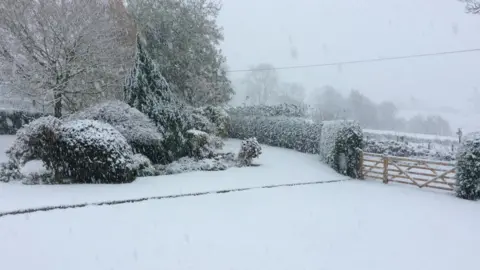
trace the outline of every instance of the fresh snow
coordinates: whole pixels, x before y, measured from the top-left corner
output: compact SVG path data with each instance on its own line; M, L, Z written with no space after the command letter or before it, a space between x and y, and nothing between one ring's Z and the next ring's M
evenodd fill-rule
M184 270L188 269L209 270L241 269L258 270L326 269L347 270L473 269L478 263L478 244L480 240L480 204L455 198L446 194L412 188L365 181L352 180L345 182L296 187L288 187L193 197L152 201L139 203L44 212L0 218L0 261L3 269L95 270L100 269L130 270L165 269ZM257 181L280 176L288 170L277 172L268 164L270 175L262 175ZM306 173L295 167L299 162L286 167L300 175ZM227 174L235 179L240 171L231 170ZM203 185L211 185L203 179L192 179ZM266 157L269 150L277 154L283 153L273 148L265 151ZM299 160L309 162L308 157L299 155ZM293 153L283 152L284 157L291 155L293 161ZM208 173L214 179L216 173Z
M429 140L449 141L454 142L458 142L458 137L448 136L443 136L427 134L413 133L402 132L392 131L381 130L363 129L364 133L367 134L385 135L396 136L402 136L420 139Z
M0 212L10 211L18 209L71 204L99 202L113 200L133 199L137 198L227 189L302 182L326 181L348 178L338 174L318 160L318 155L305 154L290 150L262 145L263 153L258 159L254 159L253 163L261 166L242 168L232 168L225 171L213 172L193 172L173 175L139 178L131 184L107 185L100 184L96 185L24 185L20 183L0 183ZM224 151L238 153L240 146L240 140L227 140ZM13 140L13 136L0 136L0 150L5 150ZM0 154L0 161L6 161L6 157ZM27 171L32 171L31 166Z

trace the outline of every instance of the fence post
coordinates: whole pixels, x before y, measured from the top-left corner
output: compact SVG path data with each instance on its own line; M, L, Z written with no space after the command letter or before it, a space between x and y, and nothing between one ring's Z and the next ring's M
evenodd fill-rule
M359 179L364 180L364 153L362 149L358 149L358 150L360 154L360 158L359 162L360 172Z
M384 156L382 157L383 161L383 182L384 184L388 184L388 169L389 161L387 156Z

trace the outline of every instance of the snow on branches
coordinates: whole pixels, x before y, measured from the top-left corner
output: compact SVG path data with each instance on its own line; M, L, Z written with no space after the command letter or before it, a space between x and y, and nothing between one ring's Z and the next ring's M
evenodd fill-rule
M320 142L319 152L321 160L333 168L333 169L342 174L354 178L360 178L362 169L360 161L361 159L363 144L363 134L360 125L355 121L325 121L323 123Z
M95 120L110 124L115 128L125 137L135 153L140 153L146 156L154 163L161 163L165 162L161 158L163 157L162 153L166 152L162 144L164 139L162 134L157 129L156 124L144 114L138 110L129 106L129 105L120 101L109 101L94 106L69 116L68 120Z
M239 166L250 166L252 165L252 161L254 158L258 158L262 153L262 149L256 138L253 137L242 141L241 143L241 147L237 158Z
M473 133L466 136L459 149L457 156L457 170L456 174L457 184L456 193L458 197L471 200L476 200L480 199L480 133Z

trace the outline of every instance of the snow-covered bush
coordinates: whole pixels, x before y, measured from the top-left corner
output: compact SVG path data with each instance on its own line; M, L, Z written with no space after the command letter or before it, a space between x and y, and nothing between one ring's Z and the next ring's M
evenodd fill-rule
M85 183L122 183L134 181L136 172L132 165L132 159L133 153L132 149L123 135L109 124L91 120L79 120L65 123L61 129L61 138L57 141L59 153L52 164L45 164L47 168L52 169L62 168L64 177L71 178L76 182ZM65 169L65 165L68 165L68 170Z
M141 154L135 154L132 158L133 162L131 167L137 171L137 176L141 177L148 176L157 176L161 174L161 172L158 168L157 166L162 166L160 165L155 165L145 156Z
M8 182L21 179L22 175L18 166L14 163L9 161L10 162L1 163L0 166L0 182Z
M308 109L306 106L302 106L291 104L282 104L278 105L260 105L250 106L234 107L229 109L228 112L230 115L234 114L238 115L251 116L256 116L273 117L277 116L294 117L305 117L308 113Z
M406 157L412 157L426 159L430 159L446 161L451 161L455 160L455 154L449 146L441 145L436 144L432 143L430 148L424 143L419 144L417 143L409 143L397 141L389 140L384 141L371 139L367 139L365 142L365 146L364 151L369 153L384 154L393 156Z
M456 178L457 184L456 193L458 197L471 200L476 200L480 199L480 133L473 133L466 136L459 149L457 155Z
M241 143L241 147L238 154L237 158L239 166L251 166L254 158L258 158L262 153L262 149L256 138L253 137L242 141Z
M185 157L171 163L166 166L164 170L164 174L170 175L171 174L177 174L196 171L222 171L234 166L232 156L228 155L218 155L214 157L206 159L198 159L189 157Z
M129 105L120 101L109 101L94 106L69 116L67 120L95 120L110 124L116 129L125 137L135 153L139 153L144 155L154 163L165 163L165 150L163 146L163 135L157 129L156 125L144 114L138 110L129 106Z
M363 134L360 125L355 121L325 121L323 124L320 142L319 152L321 160L333 168L333 169L342 174L353 178L357 178L361 177L361 160L363 145Z
M200 108L201 112L201 114L208 118L214 125L215 129L214 135L222 137L227 137L228 135L228 131L230 123L230 117L226 110L221 107L217 106L208 106Z
M263 144L292 149L306 153L318 153L318 143L320 139L321 131L321 124L315 123L304 118L288 117L279 116L277 117L250 116L231 114L231 123L229 133L231 138L243 139L252 137L256 137L258 141Z
M50 184L59 184L58 180L55 179L55 177L54 173L48 170L37 172L32 172L24 176L24 180L23 183L29 185ZM63 184L64 183L69 183L69 179L61 179Z
M15 141L11 147L6 151L7 155L12 163L20 167L21 167L31 160L42 160L43 162L52 163L58 149L56 144L60 137L62 121L52 116L46 116L33 121L22 128L17 132Z
M216 150L223 148L223 141L219 138L202 131L198 130L188 130L186 138L187 136L188 153L189 157L200 159L207 158L212 158L215 154Z
M22 167L26 162L37 159L42 161L46 169L53 172L55 182L60 183L66 178L78 183L121 183L133 181L136 175L136 170L133 165L133 152L125 137L109 124L91 120L80 120L64 123L53 117L44 117L30 123L17 132L17 137L13 145L7 152L11 162L18 168Z
M22 126L30 122L43 116L41 113L24 111L8 110L0 110L0 135L12 135L16 133Z
M189 113L189 125L190 129L200 130L215 136L224 137L228 137L228 129L230 122L230 117L226 111L226 110L221 107L215 106L204 106L206 107L195 108L191 108L191 111Z
M164 138L163 142L164 152L165 156L161 158L163 163L168 163L187 155L188 151L185 138L184 136L189 127L186 105L180 100L176 96L171 90L169 85L145 50L140 37L137 37L137 43L136 62L125 84L125 101L131 106L137 109L148 116L153 121Z
M189 114L189 130L197 130L205 132L209 134L215 134L216 132L216 128L214 124L207 118L199 108L191 108L191 112Z

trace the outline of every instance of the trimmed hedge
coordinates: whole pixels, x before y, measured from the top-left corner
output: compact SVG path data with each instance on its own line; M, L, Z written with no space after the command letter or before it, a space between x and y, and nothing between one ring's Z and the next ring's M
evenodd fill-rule
M361 178L361 157L364 144L362 130L358 122L352 121L330 121L319 123L304 118L280 116L273 117L237 114L231 114L230 137L243 140L248 138L255 137L259 143L296 150L300 152L316 154L320 154L321 160L338 172L344 175L354 178Z
M259 105L253 106L233 107L228 110L228 114L235 114L255 116L273 117L276 116L299 117L306 117L308 111L306 106L300 106L292 104L282 104L278 105Z
M255 137L259 143L279 147L291 149L306 153L318 153L318 148L321 130L321 124L315 123L306 119L302 118L280 116L274 117L253 116L232 114L229 132L230 137L240 139L245 139Z
M354 121L325 121L323 124L320 142L319 152L321 160L338 172L344 175L354 178L362 178L362 172L361 161L363 145L363 132L358 122Z
M11 110L0 110L0 135L15 135L17 131L25 125L34 120L44 116L42 113L34 112L19 111Z
M460 147L457 155L456 178L457 184L456 193L458 197L470 200L476 200L480 199L480 133L474 133L465 138Z

